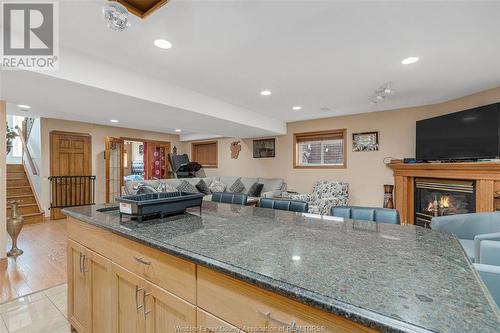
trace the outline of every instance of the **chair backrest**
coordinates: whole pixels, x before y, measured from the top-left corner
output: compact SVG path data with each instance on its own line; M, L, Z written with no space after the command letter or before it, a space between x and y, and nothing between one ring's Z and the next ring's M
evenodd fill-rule
M473 240L476 235L481 234L500 232L500 212L484 212L480 213L475 213L451 215L432 218L431 228L435 230L439 230L454 234L457 238Z
M500 266L500 241L490 240L481 240L480 243L480 263L490 265Z
M221 192L217 192L212 194L212 196L211 201L215 202L226 203L231 204L246 205L247 201L247 194L237 193Z
M476 264L475 262L474 267L478 272L480 276L490 293L496 303L500 308L500 267L498 266L483 264Z
M268 208L282 210L298 212L308 212L308 203L303 201L293 200L278 199L268 198L260 198L260 207L264 208Z
M367 207L349 206L337 206L331 208L331 216L355 219L356 220L362 220L373 221L382 223L395 224L400 224L400 219L398 210L393 209L383 208Z

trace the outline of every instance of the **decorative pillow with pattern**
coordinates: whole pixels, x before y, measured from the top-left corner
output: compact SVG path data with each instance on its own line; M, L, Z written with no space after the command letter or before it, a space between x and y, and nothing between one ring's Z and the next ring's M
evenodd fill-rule
M220 192L224 192L226 188L226 185L223 183L219 181L214 179L210 185L209 188L212 193Z
M200 192L206 195L212 194L211 193L211 192L205 181L202 179L200 179L200 180L195 186Z
M178 189L176 188L172 185L165 182L163 182L156 188L158 192L178 192Z
M241 178L239 178L230 186L229 191L229 192L234 193L242 193L245 189L245 187L241 180Z
M199 192L195 186L191 184L187 181L186 180L182 180L182 182L177 186L177 190L181 192L194 193L199 193Z
M158 193L158 192L154 187L147 185L143 185L139 186L136 193L137 195L144 194L151 194Z

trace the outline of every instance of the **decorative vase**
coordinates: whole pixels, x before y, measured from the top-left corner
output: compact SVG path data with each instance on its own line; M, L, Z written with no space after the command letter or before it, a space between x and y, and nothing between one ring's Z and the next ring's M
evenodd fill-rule
M11 216L7 218L7 231L10 236L12 240L12 246L10 250L7 254L9 256L13 256L15 257L20 255L24 252L17 247L17 240L22 228L23 228L24 221L23 217L18 214L18 205L20 201L15 200L7 202L11 205L12 209L11 210Z
M394 208L393 195L393 190L394 186L392 185L384 185L384 202L383 207L392 209Z
M11 151L13 147L13 144L12 139L8 139L6 142L6 155L8 155Z

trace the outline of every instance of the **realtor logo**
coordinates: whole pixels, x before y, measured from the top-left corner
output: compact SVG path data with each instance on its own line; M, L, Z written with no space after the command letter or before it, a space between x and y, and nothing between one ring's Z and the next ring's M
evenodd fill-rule
M2 13L1 15L3 28L2 35L2 56L1 63L2 69L23 69L50 70L58 68L58 4L54 2L14 2L6 1L2 3Z

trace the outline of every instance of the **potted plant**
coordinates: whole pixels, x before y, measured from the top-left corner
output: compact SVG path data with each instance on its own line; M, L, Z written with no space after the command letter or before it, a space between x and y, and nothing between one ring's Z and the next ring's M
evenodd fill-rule
M7 123L6 140L6 145L7 143L6 151L7 155L11 152L13 145L13 140L17 135L13 128L9 127Z

